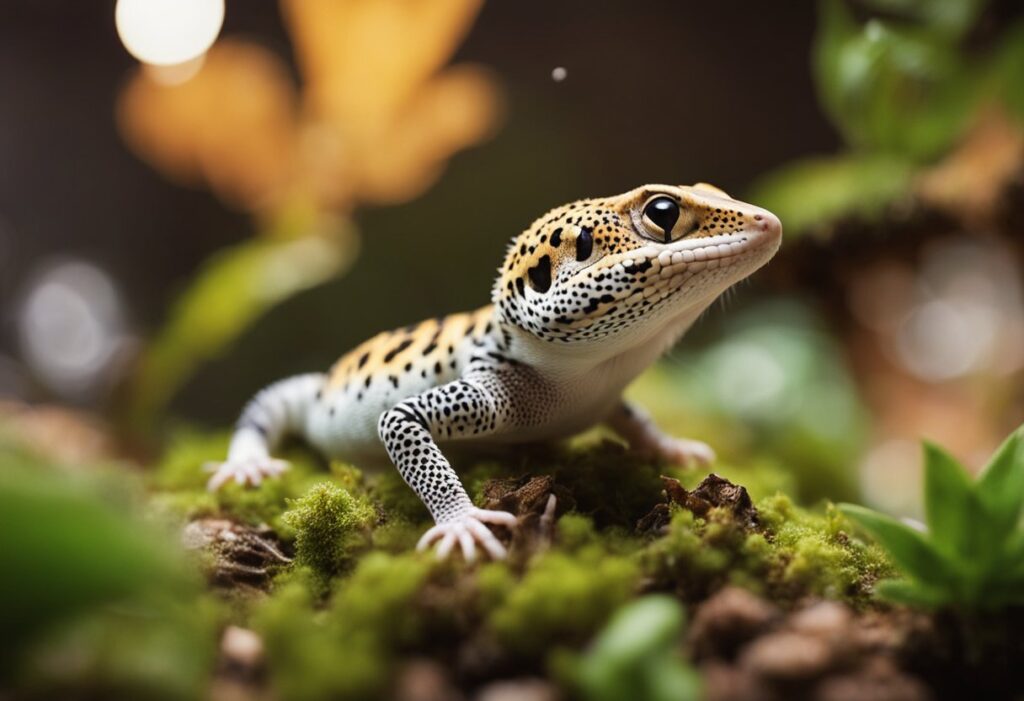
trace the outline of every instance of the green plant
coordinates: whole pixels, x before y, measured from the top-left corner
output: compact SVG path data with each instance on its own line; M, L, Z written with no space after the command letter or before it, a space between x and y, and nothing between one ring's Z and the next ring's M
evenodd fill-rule
M620 609L596 639L587 653L579 662L575 678L584 698L594 701L625 701L638 698L650 701L682 701L699 698L699 680L695 672L682 660L680 644L685 618L683 608L677 600L665 595L652 595L634 601Z
M924 445L925 469L924 495L928 530L924 532L895 519L860 506L845 504L840 506L843 512L870 532L888 551L893 561L904 573L904 579L882 581L877 588L878 594L893 601L928 607L951 607L972 610L993 610L1024 602L1024 529L1020 523L1024 502L1024 456L1021 449L1021 433L1019 428L1002 445L975 481L956 460L939 447L928 443Z
M59 466L29 455L20 455L0 444L0 552L3 558L3 575L0 579L0 618L4 630L0 645L0 688L18 698L53 698L80 696L85 685L98 698L192 699L201 696L215 660L219 604L204 596L193 566L168 534L139 513L141 491L130 473L104 473L99 466L82 467L77 474L62 471Z
M746 196L779 214L789 235L806 232L827 233L834 222L849 216L871 223L896 203L907 201L914 191L917 174L947 154L979 123L979 116L992 108L1024 121L1024 99L1019 88L1024 71L1024 22L1000 23L987 13L989 0L820 0L812 60L813 75L820 104L849 147L842 153L803 158L763 177ZM978 42L978 32L996 34Z

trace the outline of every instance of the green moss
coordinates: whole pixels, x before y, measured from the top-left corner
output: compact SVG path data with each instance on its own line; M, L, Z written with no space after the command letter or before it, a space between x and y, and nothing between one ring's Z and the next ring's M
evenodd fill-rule
M376 516L375 511L366 501L352 496L350 492L330 482L320 482L301 498L289 501L290 509L281 515L281 523L289 530L281 535L294 536L297 563L304 565L325 576L337 573L349 558L354 545L365 540L367 528Z
M557 540L560 547L567 550L574 551L584 546L596 543L599 537L591 519L580 514L570 513L562 516L557 523Z
M321 612L314 609L318 575L305 567L281 581L281 585L254 616L253 625L263 635L267 650L272 685L280 697L297 700L330 698L355 700L380 698L392 678L398 649L416 641L422 630L422 618L413 600L424 584L431 570L429 562L422 558L371 553L365 556Z
M555 464L550 466L557 483L564 486L571 492L577 511L589 515L599 528L617 526L631 531L635 525L661 498L662 484L659 476L662 470L647 461L627 452L617 444L603 443L584 450L566 451L559 455Z
M476 575L477 602L478 610L485 615L494 611L506 600L517 585L517 579L506 563L502 562L489 562L479 568Z
M226 456L231 436L229 432L202 432L191 429L179 429L173 434L163 455L156 468L153 479L154 486L161 490L205 490L205 485L210 475L202 469L209 462L221 459Z
M330 616L335 625L346 633L356 634L361 630L373 631L378 640L386 646L412 642L419 631L421 622L410 602L424 583L431 570L431 563L428 558L412 555L396 556L375 552L364 557L350 578L343 584L331 603Z
M838 511L830 505L825 514L816 514L797 507L783 494L761 500L758 504L762 519L773 536L770 553L775 567L788 586L831 598L858 600L866 595L872 583L889 572L891 567L883 551L877 545L867 545L846 536L849 525Z
M535 657L556 644L579 644L586 640L603 625L609 615L629 598L637 581L638 570L632 559L610 554L598 546L588 546L571 555L563 552L549 552L536 559L521 581L488 616L488 624L500 642L509 649L526 657Z
M403 519L393 519L374 528L371 535L373 549L395 554L412 550L425 531L425 526L411 523Z
M222 460L227 453L230 437L229 433L205 433L192 430L182 430L175 433L153 475L152 482L157 491L154 501L158 508L169 515L188 520L209 516L226 516L243 523L254 525L266 524L279 531L288 531L279 518L288 507L288 500L302 497L315 483L323 481L325 475L313 456L303 449L293 448L281 454L291 466L280 478L266 479L258 488L244 487L231 482L212 494L205 489L210 475L203 467L213 461ZM361 483L359 471L338 462L331 469L331 476L342 485Z
M364 488L364 476L362 471L358 468L350 464L335 460L330 463L329 470L330 474L336 484L341 487L353 493Z
M346 650L346 654L341 654L334 632L326 623L323 615L314 610L313 582L317 579L309 570L299 570L284 580L267 602L258 609L253 618L252 625L261 635L266 647L271 683L279 697L298 700L323 698L327 693L358 686L360 681L351 677L350 661L358 661L364 654L360 649ZM360 673L362 665L354 664L356 674ZM364 660L373 665L375 660Z
M426 523L430 521L430 515L426 508L410 487L405 482L397 471L393 469L386 469L368 479L368 492L371 498L378 503L387 520L403 520L409 523Z
M414 493L393 469L366 476L345 463L333 463L326 474L300 457L295 470L254 490L230 485L216 495L207 494L200 461L223 452L225 439L199 435L172 446L156 480L164 487L157 500L176 500L175 509L191 508L250 522L268 522L284 539L294 539L296 563L276 578L274 594L265 602L244 604L256 608L252 623L266 638L272 684L281 698L377 698L388 691L399 657L414 651L447 656L454 642L482 634L490 635L507 653L525 663L555 665L561 650L580 650L633 595L641 577L692 602L726 584L736 583L786 603L810 593L854 600L885 565L878 552L847 540L842 519L834 510L820 515L797 508L784 496L764 496L791 483L775 461L767 458L745 466L716 465L716 471L750 487L761 512L763 532L750 532L725 509L713 509L702 518L676 508L665 536L645 541L635 534L635 522L664 500L660 473L681 477L691 487L705 474L650 464L607 442L476 463L462 472L467 487L479 496L487 479L526 473L553 476L561 504L574 510L558 519L550 548L535 554L521 551L511 564L485 562L469 569L458 559L436 568L431 558L409 554L429 522L429 515ZM663 668L675 669L669 654Z
M846 537L842 517L834 508L822 515L796 507L787 496L778 495L762 499L757 504L764 532L748 532L723 509L712 509L705 518L698 518L684 509L675 512L667 534L649 544L640 556L644 571L662 585L675 589L691 600L701 599L727 583L737 584L785 603L809 594L858 602L863 601L871 583L887 570L888 564L879 548L861 544Z
M675 589L691 600L700 599L730 580L730 571L745 569L756 569L759 563L749 561L742 548L746 533L742 527L733 521L727 512L714 508L706 518L697 518L687 510L675 509L667 534L649 544L642 552L640 558L643 570L663 586Z

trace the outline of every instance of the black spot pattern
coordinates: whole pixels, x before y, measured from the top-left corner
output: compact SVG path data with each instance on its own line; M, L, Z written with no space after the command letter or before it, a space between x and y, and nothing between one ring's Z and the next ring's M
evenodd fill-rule
M401 473L440 524L459 517L473 505L437 443L484 438L521 440L525 431L534 437L556 422L561 432L566 412L593 410L576 402L579 381L544 372L546 343L568 346L570 362L587 363L593 349L614 348L617 340L672 323L688 305L706 307L714 293L750 273L770 257L775 247L744 246L760 211L722 196L707 197L691 188L651 185L616 197L582 200L550 211L512 241L493 291L493 307L432 319L374 337L340 359L327 377L320 375L285 381L258 394L245 411L238 425L271 446L287 432L305 435L327 453L343 455L348 442L381 443ZM675 227L679 239L668 243L664 233L637 230L645 204L659 195L658 187L670 188L687 226L678 225L669 206L654 212L660 226ZM675 261L681 240L689 253L686 262ZM723 235L737 247L717 250ZM706 251L693 239L710 238ZM595 376L594 385L601 385L604 376Z
M551 211L513 241L493 293L499 319L542 340L557 344L594 343L635 330L638 324L656 325L711 289L728 286L768 259L771 251L719 251L717 242L726 237L746 243L741 233L755 226L755 208L730 200L725 194L709 200L692 188L666 186L667 193L643 187L618 197L580 201ZM673 245L697 243L694 239L709 239L708 248L696 259L692 253L700 246L688 246L689 260L658 259L662 252L682 251ZM561 250L566 240L571 241L571 251Z
M492 368L470 372L462 379L445 384L404 400L382 415L378 427L379 434L391 459L405 480L427 506L435 520L440 523L456 519L471 508L472 504L457 475L438 447L437 441L449 441L489 435L504 427L534 425L547 419L543 407L551 405L551 392L532 372L522 368Z
M549 256L545 255L538 261L537 265L529 269L528 273L533 289L540 293L546 293L551 285L551 261Z

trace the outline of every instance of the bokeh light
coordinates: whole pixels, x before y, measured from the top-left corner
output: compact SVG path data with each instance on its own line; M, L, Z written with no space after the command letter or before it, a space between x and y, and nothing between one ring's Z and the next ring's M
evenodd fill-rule
M17 331L23 358L34 375L54 393L66 399L76 400L89 397L104 384L114 363L128 342L122 302L116 288L107 274L92 264L79 261L65 261L46 265L29 278L17 316Z
M164 66L169 66L189 62L203 55L215 41L223 24L225 8L223 0L118 0L115 11L115 22L118 34L127 51L143 63Z
M885 263L855 280L850 290L851 309L861 323L878 334L884 351L895 363L920 380L933 383L945 382L979 373L1006 375L1024 367L1024 296L1020 283L1020 269L1004 244L985 238L952 237L935 241L925 253L919 269L892 262Z
M889 513L919 517L924 513L919 496L922 470L921 449L917 441L906 438L896 438L881 442L870 449L861 463L859 472L861 488L866 502Z
M195 76L202 68L206 61L205 53L187 61L171 65L144 64L147 73L156 83L166 86L175 86L186 82Z

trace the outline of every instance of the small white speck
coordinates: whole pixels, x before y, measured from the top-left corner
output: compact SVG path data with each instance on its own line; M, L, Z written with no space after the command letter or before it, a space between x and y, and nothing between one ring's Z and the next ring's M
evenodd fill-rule
M567 77L568 73L566 68L561 66L553 68L551 75L552 79L556 82L560 82L564 81Z

